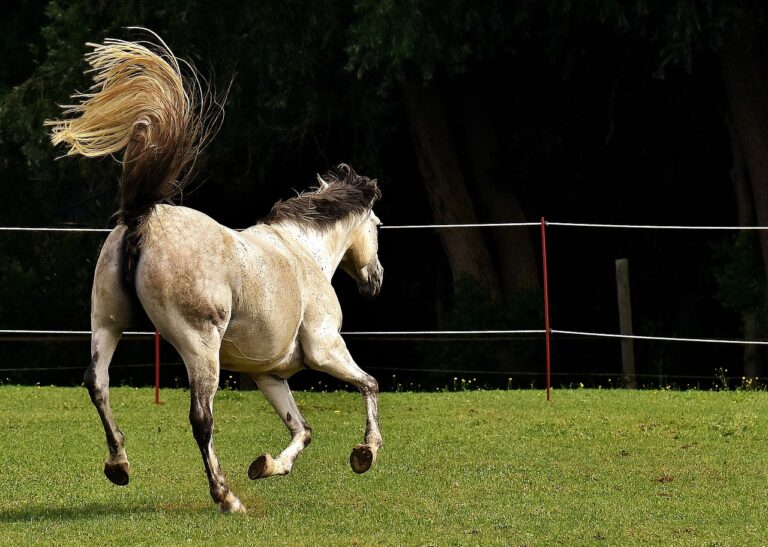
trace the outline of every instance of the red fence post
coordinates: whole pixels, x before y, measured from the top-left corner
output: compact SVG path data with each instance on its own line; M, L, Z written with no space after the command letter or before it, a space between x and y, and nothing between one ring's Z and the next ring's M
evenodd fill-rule
M543 280L544 302L545 336L546 370L546 400L550 402L551 396L551 368L550 337L551 333L550 329L549 312L548 278L547 263L546 230L546 220L542 215L541 220L541 234L542 256L542 268Z
M159 395L160 385L160 335L157 330L155 333L155 404L161 404Z

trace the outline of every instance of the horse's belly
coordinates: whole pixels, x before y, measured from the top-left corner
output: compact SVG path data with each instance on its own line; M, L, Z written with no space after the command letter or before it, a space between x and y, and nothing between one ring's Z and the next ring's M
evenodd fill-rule
M303 367L297 336L303 313L301 289L290 258L275 250L275 242L263 234L261 238L251 237L243 251L242 261L244 272L239 280L241 285L233 301L231 318L223 337L220 357L221 367L230 370L255 374L268 373L289 375Z
M272 373L287 377L304 368L302 355L298 341L294 338L288 343L266 337L241 338L228 330L223 339L220 351L220 360L221 368L231 371L253 374Z

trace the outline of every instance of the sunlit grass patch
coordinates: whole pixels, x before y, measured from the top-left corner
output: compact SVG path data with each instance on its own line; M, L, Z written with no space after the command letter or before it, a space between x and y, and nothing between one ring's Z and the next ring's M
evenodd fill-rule
M250 511L246 516L220 515L210 499L202 463L187 420L189 394L183 390L163 390L164 405L155 406L151 389L114 388L111 399L118 422L125 433L132 474L127 488L114 487L101 473L106 448L100 423L84 389L3 386L0 390L0 462L0 537L5 544L173 544L186 543L326 545L348 544L545 544L558 543L746 544L763 542L768 535L768 460L766 456L768 395L764 392L557 390L548 404L540 391L472 391L452 393L383 393L380 407L385 444L374 467L367 474L356 476L348 466L349 451L362 437L364 421L361 399L356 393L296 393L297 401L315 436L289 476L250 481L245 473L250 462L262 452L278 453L288 442L288 435L277 416L258 392L221 391L215 405L217 452L232 487Z

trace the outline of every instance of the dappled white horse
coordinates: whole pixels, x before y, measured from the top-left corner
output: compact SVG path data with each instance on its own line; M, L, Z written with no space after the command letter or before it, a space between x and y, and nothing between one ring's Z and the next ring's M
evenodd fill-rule
M189 167L211 134L210 121L218 118L196 78L184 80L177 58L164 45L108 40L86 56L95 73L92 92L76 96L82 101L68 110L74 117L50 122L54 143L68 143L70 154L98 156L124 150L120 221L105 242L97 264L92 292L92 361L84 380L105 429L109 454L103 471L114 484L125 485L129 480L129 465L122 436L110 409L108 367L121 334L134 323L142 308L162 335L179 351L187 370L191 394L190 421L203 458L213 499L224 512L245 512L245 508L229 488L213 448L213 402L222 368L250 374L290 431L291 443L276 457L263 453L247 469L251 479L287 474L301 451L310 443L311 429L299 411L286 380L304 367L324 371L357 387L363 395L366 412L365 442L354 447L349 461L357 474L369 470L382 444L377 408L378 385L374 378L362 371L352 359L340 334L342 313L330 279L339 266L357 281L361 294L376 297L381 287L383 270L377 256L379 220L371 208L380 195L376 181L358 175L347 165L319 179L320 187L275 205L264 222L237 233L199 212L184 207L161 204L183 186Z

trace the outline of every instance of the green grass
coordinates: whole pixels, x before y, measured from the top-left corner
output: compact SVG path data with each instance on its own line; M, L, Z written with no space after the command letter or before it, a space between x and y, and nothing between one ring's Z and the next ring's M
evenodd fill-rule
M106 451L101 426L84 389L0 386L0 541L4 544L178 544L182 543L291 545L612 544L761 544L768 540L768 393L568 390L555 392L549 404L541 392L511 391L440 393L386 393L381 396L381 415L386 444L370 472L357 477L348 467L349 449L362 438L362 403L355 393L296 393L296 398L316 434L289 476L249 482L245 471L253 458L263 452L279 453L289 439L280 421L258 392L219 392L215 410L217 451L231 486L249 510L248 515L220 515L210 499L200 458L187 421L188 393L182 390L163 390L164 406L154 406L151 389L113 388L112 405L125 436L132 467L131 483L123 489L108 482L101 470Z

